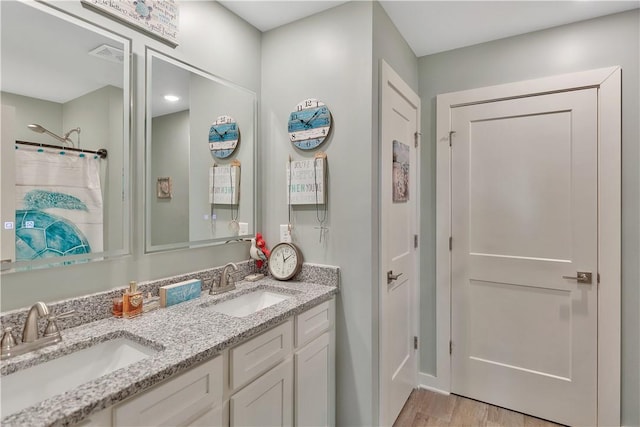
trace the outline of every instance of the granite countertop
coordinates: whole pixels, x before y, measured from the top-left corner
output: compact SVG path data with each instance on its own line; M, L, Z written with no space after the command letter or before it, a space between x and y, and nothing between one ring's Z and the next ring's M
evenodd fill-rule
M106 318L62 331L63 342L2 362L2 376L112 338L125 337L160 351L154 355L85 384L63 394L55 396L23 410L2 418L0 422L3 426L25 426L72 425L92 414L115 404L199 363L210 359L224 350L280 323L288 318L329 299L338 292L338 283L323 283L312 282L313 276L300 278L305 281L278 282L267 277L256 282L238 282L236 290L213 296L204 291L200 298L169 307L155 310L133 319ZM267 288L277 292L291 294L291 298L243 318L233 317L211 310L215 304L251 291L256 288ZM338 268L332 268L337 277Z

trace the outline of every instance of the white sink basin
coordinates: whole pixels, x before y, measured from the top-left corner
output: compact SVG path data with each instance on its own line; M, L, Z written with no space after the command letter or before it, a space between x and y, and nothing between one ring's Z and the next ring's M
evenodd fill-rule
M210 306L211 310L235 317L245 317L285 300L291 297L291 295L278 293L268 290L260 289L250 293L244 294L229 300Z
M127 338L115 338L41 364L28 368L0 378L2 418L46 399L65 392L121 368L144 359L156 353L155 349L149 348Z

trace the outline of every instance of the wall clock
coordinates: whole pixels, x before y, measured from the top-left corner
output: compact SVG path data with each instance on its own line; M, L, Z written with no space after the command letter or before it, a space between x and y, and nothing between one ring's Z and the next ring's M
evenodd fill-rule
M329 109L323 102L311 98L300 102L290 114L288 124L288 131L291 142L300 149L305 150L315 149L326 139L331 127L331 115Z
M268 269L273 278L280 280L288 280L295 276L300 270L302 263L302 255L298 248L292 243L283 242L276 245L271 251L268 263Z
M213 156L217 158L222 159L229 157L235 150L239 140L239 128L234 118L227 115L220 115L211 126L209 132L209 148Z

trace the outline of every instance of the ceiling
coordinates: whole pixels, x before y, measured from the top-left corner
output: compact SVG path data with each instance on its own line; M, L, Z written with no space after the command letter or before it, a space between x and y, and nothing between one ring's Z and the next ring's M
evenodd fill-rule
M122 88L122 65L88 55L89 51L104 44L122 47L111 40L78 26L65 24L60 20L39 10L38 3L25 4L0 0L2 25L2 90L62 103L108 84ZM639 7L640 0L623 1L404 1L382 0L381 4L417 56L421 56L608 14ZM263 32L347 2L328 0L261 1L223 0L219 2ZM168 81L179 82L178 76L171 76ZM175 104L170 110L184 107Z
M414 52L419 57L426 55L512 36L637 8L640 6L640 0L612 1L614 0L545 1L418 1L382 0L380 3ZM221 0L220 3L263 32L342 4L346 2L329 0L319 1L315 0L279 1L263 0L253 1L231 0Z

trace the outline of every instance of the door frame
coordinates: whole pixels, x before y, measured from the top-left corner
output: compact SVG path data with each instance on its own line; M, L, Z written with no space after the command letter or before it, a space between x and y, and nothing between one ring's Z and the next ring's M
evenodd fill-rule
M451 109L456 107L522 97L590 88L598 88L598 270L600 281L598 285L597 400L597 415L598 425L620 425L621 343L621 120L622 109L621 97L621 67L610 67L494 86L437 95L436 152L436 335L436 376L422 375L423 386L447 393L451 391L451 360L449 351L451 336L451 253L449 248L451 232L451 156L450 147Z
M420 236L419 212L420 208L420 174L421 124L421 104L419 96L385 60L381 58L380 62L379 97L379 142L378 165L382 166L382 151L383 110L382 106L386 99L385 90L386 86L394 86L412 104L416 107L417 118L416 123L416 132L417 144L415 148L415 176L414 185L416 186L412 227L416 235ZM379 279L378 288L378 312L377 341L378 377L377 410L378 424L383 423L385 412L384 401L387 391L384 387L384 383L382 379L383 371L385 367L382 355L383 347L383 312L382 293L386 292L387 286L386 272L383 258L386 254L385 249L379 249L378 275ZM413 255L414 281L413 288L414 294L413 317L411 326L416 337L420 336L419 330L420 272L419 266L420 254L420 244L414 248ZM380 217L379 228L379 247L383 248L383 230L385 226L382 207L383 199L381 192L383 174L379 171L378 185ZM418 386L420 345L415 351L414 387ZM415 98L406 96L407 93L414 94Z

